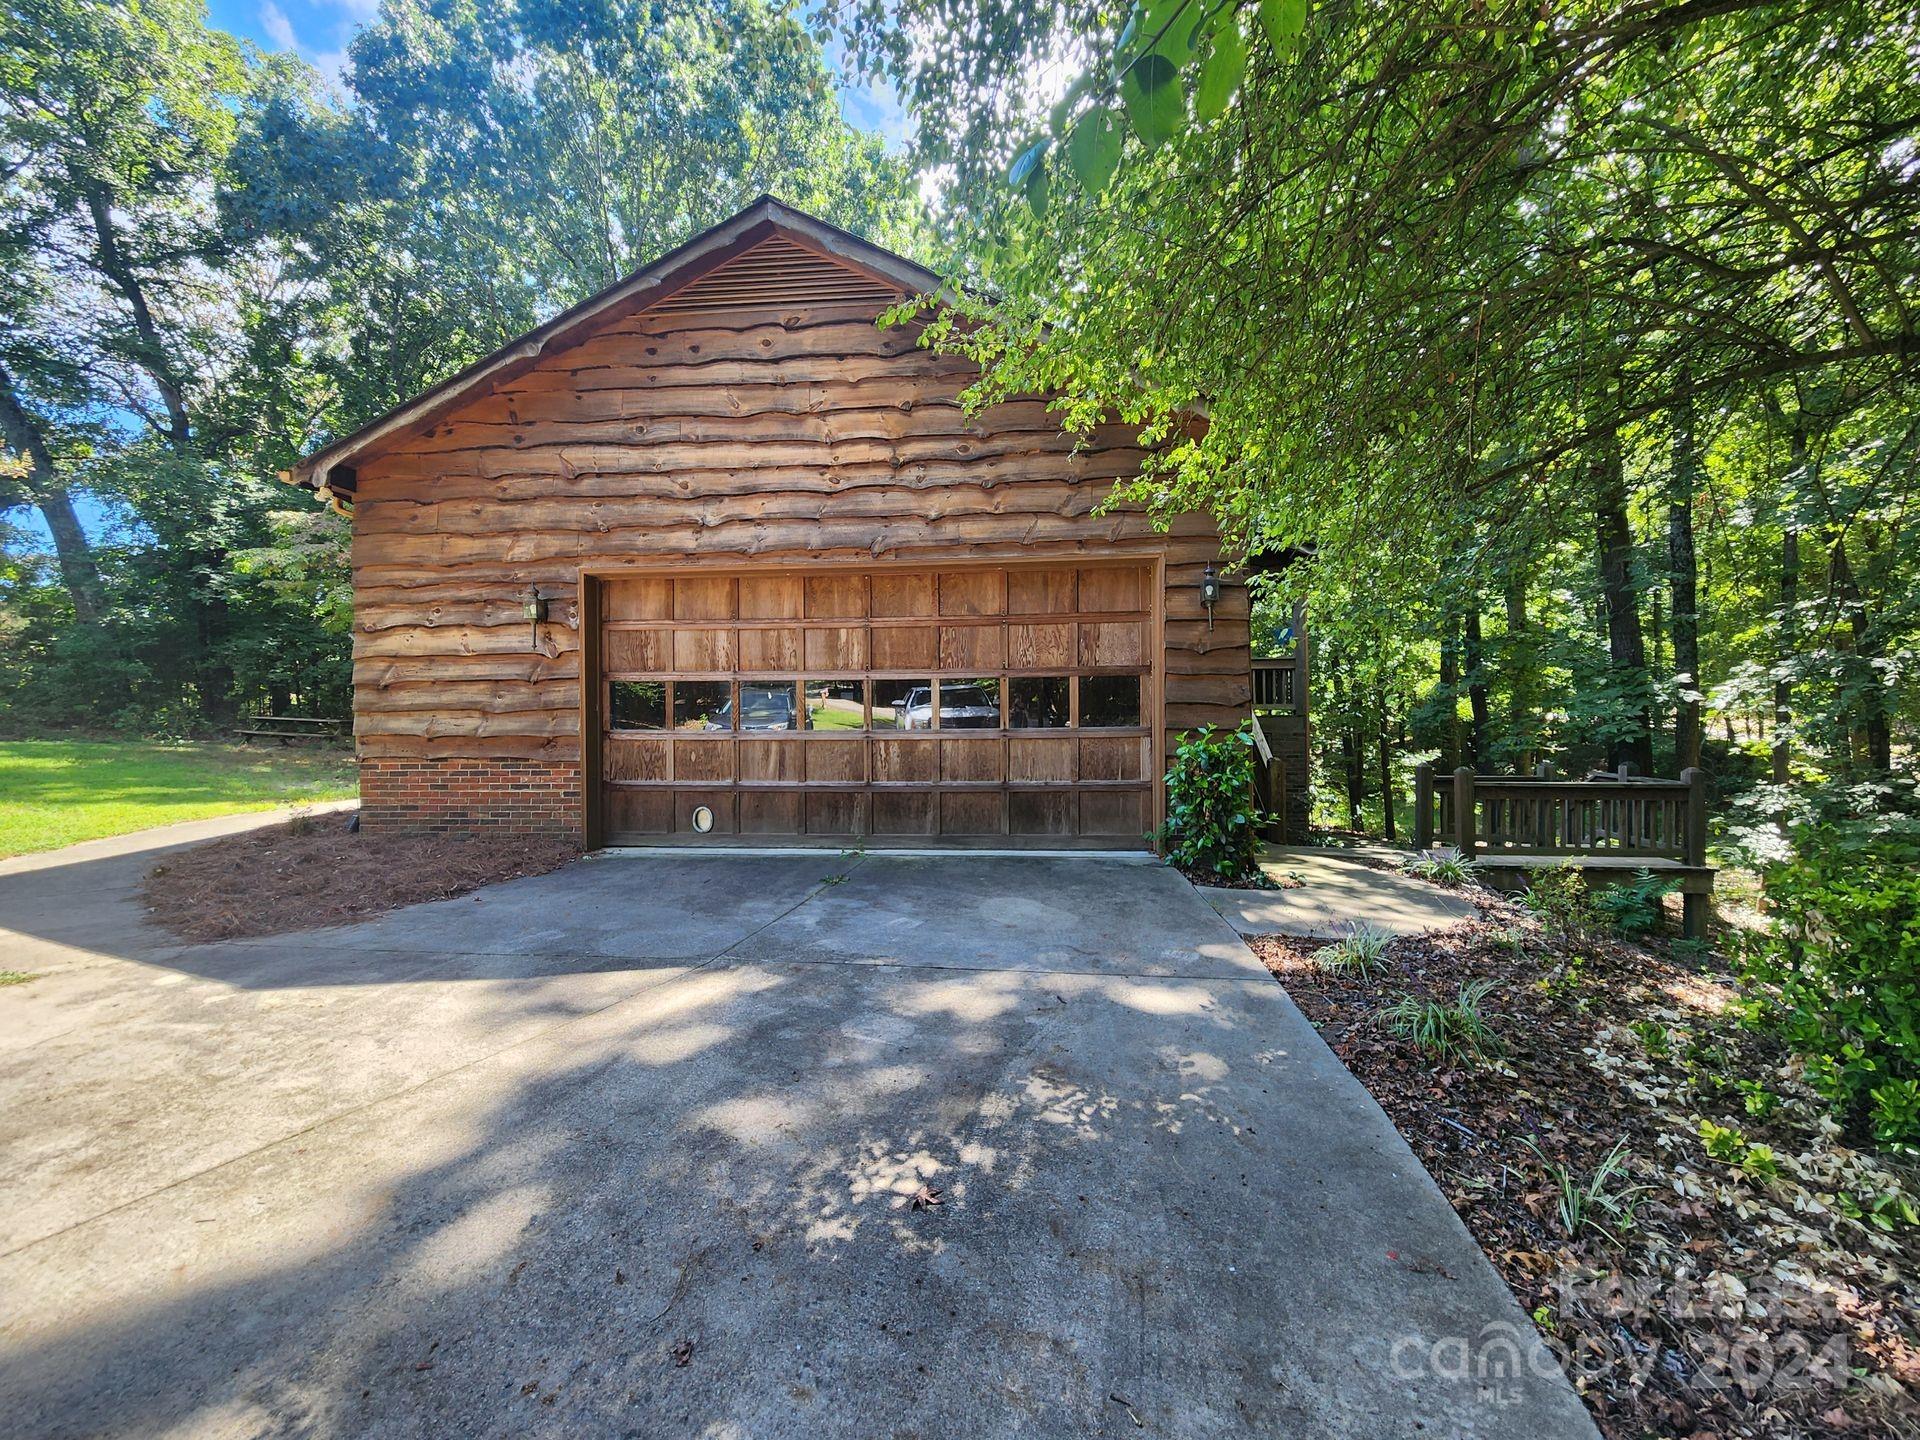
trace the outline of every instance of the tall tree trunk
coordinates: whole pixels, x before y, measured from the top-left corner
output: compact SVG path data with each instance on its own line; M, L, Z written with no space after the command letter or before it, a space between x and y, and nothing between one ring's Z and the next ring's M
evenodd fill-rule
M1783 517L1779 591L1779 622L1775 628L1780 643L1775 663L1773 738L1771 746L1772 780L1777 785L1789 784L1791 773L1791 737L1793 717L1793 684L1790 668L1797 655L1800 554L1800 534L1792 514ZM1796 489L1803 484L1808 451L1808 439L1804 422L1796 413L1789 439L1791 486Z
M1457 703L1459 684L1459 652L1455 617L1449 612L1443 612L1438 683L1444 718L1441 741L1443 767L1449 773L1462 764L1463 738Z
M1781 621L1779 626L1780 652L1777 657L1773 699L1773 734L1771 747L1772 779L1777 786L1789 783L1791 775L1791 735L1793 720L1793 683L1789 667L1795 655L1795 616L1798 603L1798 582L1800 563L1798 530L1789 524L1783 529L1779 583Z
M27 493L41 513L51 534L62 579L78 622L88 625L96 624L102 611L102 585L98 566L68 493L58 478L46 440L33 416L20 404L10 374L0 365L0 438L28 462Z
M1377 761L1380 793L1382 800L1384 838L1390 842L1397 838L1395 807L1396 798L1392 770L1392 724L1383 689L1379 695L1380 724L1377 733Z
M1663 729L1664 711L1661 694L1669 674L1665 666L1666 629L1661 589L1651 588L1645 593L1644 623L1647 636L1649 691L1649 712L1651 729L1656 733Z
M1482 626L1477 596L1469 605L1464 624L1465 641L1464 653L1471 719L1469 748L1471 752L1469 763L1476 769L1483 772L1489 768L1488 741L1490 727Z
M1342 728L1341 745L1347 795L1350 831L1361 831L1363 824L1364 794L1364 764L1360 743L1353 724L1349 723Z
M1830 551L1830 591L1847 613L1855 684L1860 695L1859 703L1849 709L1854 721L1850 728L1870 770L1883 774L1891 769L1891 732L1886 687L1877 663L1881 649L1871 622L1871 616L1850 561L1844 536L1835 536Z
M1527 579L1523 569L1516 565L1508 574L1504 588L1504 604L1507 630L1508 682L1510 710L1509 732L1518 748L1517 761L1519 774L1531 775L1537 758L1535 740L1537 735L1536 718L1533 713L1533 650L1527 610Z
M1631 569L1633 543L1623 462L1617 432L1609 431L1596 446L1589 461L1589 490L1594 502L1598 566L1606 619L1610 666L1622 692L1638 698L1630 716L1631 732L1611 744L1609 764L1633 763L1642 775L1652 773L1651 719L1646 648Z
M1689 398L1676 409L1673 418L1673 440L1669 484L1668 566L1672 604L1672 639L1675 677L1678 693L1675 728L1676 762L1680 769L1700 765L1702 745L1698 578L1693 512L1698 483L1698 457L1693 403Z
M95 263L100 273L127 304L138 344L129 357L147 373L160 395L168 416L167 440L173 449L184 452L190 440L190 426L181 383L155 320L139 276L125 252L112 216L112 195L98 182L86 185L85 196L95 240Z

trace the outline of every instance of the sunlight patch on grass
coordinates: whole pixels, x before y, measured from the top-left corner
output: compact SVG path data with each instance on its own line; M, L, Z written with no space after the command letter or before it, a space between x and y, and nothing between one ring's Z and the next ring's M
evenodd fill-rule
M353 757L338 748L248 747L211 743L69 740L0 741L0 858L57 848L74 843L183 821L304 803L352 798L358 791Z

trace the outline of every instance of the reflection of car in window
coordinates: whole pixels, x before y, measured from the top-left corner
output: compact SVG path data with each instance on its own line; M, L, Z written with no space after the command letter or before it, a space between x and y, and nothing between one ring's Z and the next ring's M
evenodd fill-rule
M931 691L929 687L914 687L908 691L905 701L893 709L899 728L909 730L923 730L932 728Z
M1000 721L998 684L942 684L940 688L939 723L942 729L998 728Z
M796 709L793 689L789 686L759 688L743 686L740 693L742 708L740 729L745 730L790 730L795 728ZM704 728L708 730L732 730L733 726L733 701L729 700L712 714Z
M899 701L892 701L899 691L886 691L880 686L889 682L874 682L874 726L879 730L931 730L933 726L933 691L926 685L909 685Z

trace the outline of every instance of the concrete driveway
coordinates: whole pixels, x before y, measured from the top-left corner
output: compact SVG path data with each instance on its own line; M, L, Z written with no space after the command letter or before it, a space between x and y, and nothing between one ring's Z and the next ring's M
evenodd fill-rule
M1403 1143L1222 919L1170 870L1123 860L711 855L601 859L358 925L261 942L175 947L140 923L130 892L165 835L0 866L0 963L44 978L0 990L0 1431L26 1436L221 1435L860 1437L1091 1436L1592 1436L1592 1428L1501 1285Z

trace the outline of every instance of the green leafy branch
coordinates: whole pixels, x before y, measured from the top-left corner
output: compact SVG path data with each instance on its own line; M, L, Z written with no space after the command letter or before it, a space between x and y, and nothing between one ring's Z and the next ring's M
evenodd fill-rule
M1091 70L1079 77L1052 110L1048 132L1032 139L1018 151L1007 172L1008 184L1022 192L1036 218L1044 218L1051 199L1050 156L1063 151L1066 167L1089 196L1103 192L1119 168L1129 130L1149 152L1173 137L1190 119L1183 73L1198 67L1191 117L1204 125L1221 118L1242 84L1249 62L1249 45L1241 13L1250 8L1277 59L1295 55L1304 36L1309 0L1259 0L1250 7L1231 0L1141 0L1133 9L1114 46L1111 71Z

